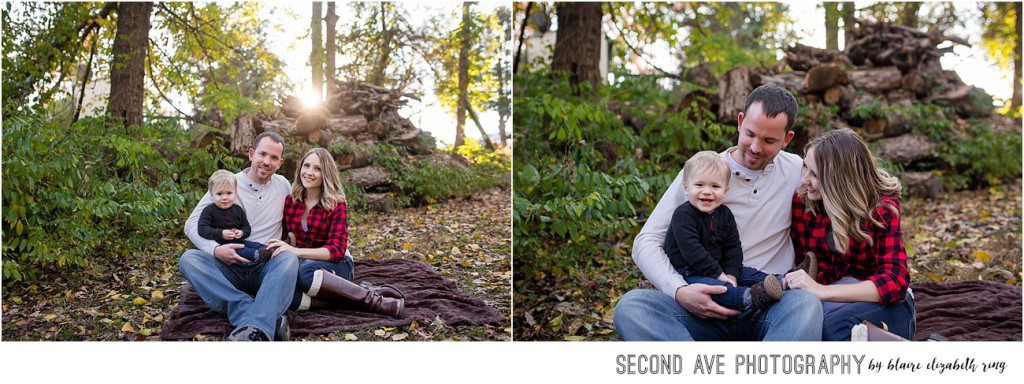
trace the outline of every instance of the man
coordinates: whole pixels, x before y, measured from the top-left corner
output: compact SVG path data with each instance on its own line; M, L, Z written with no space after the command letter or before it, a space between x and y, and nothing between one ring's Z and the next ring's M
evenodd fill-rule
M186 221L184 231L197 248L186 251L180 258L179 270L192 285L210 308L226 315L235 328L228 337L234 341L288 340L288 328L284 314L294 295L299 259L292 253L281 253L264 263L252 263L235 252L245 245L232 243L221 245L214 241L203 238L198 234L198 219L204 208L214 201L208 193L202 199ZM282 221L285 199L292 189L286 178L275 173L283 162L283 138L275 132L264 132L256 137L248 153L252 166L236 174L238 195L235 202L245 210L252 229L248 240L265 244L272 239L280 239L282 234Z
M616 306L614 324L621 338L629 340L821 340L822 305L814 295L801 290L787 290L778 302L766 311L759 311L750 316L737 316L741 312L721 307L709 295L725 293L726 287L688 283L672 266L663 248L663 244L673 211L686 200L682 187L682 170L662 197L634 242L632 257L645 276L661 291L635 289L622 297ZM786 90L774 85L765 85L754 90L747 98L744 111L738 114L738 145L721 153L730 167L730 186L724 201L734 214L740 235L745 265L772 274L786 273L794 264L794 251L789 235L792 196L801 181L802 159L798 156L783 151L795 134L791 130L798 108L794 97Z

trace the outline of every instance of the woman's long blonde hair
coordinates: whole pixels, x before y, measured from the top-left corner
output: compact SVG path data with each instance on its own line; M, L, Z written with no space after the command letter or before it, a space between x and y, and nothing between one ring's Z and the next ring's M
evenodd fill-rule
M300 202L304 201L306 190L302 183L301 178L302 166L307 158L314 153L319 157L321 162L322 180L321 194L319 202L325 210L329 211L334 209L334 207L341 203L346 203L346 198L344 190L342 187L337 166L332 156L326 149L317 147L307 151L298 163L296 168L292 186L291 197L293 201Z
M885 225L871 215L882 203L881 196L899 196L901 192L901 183L898 179L877 166L877 162L864 142L856 133L848 129L841 129L823 133L809 142L804 149L805 156L811 149L815 150L814 161L818 171L821 201L811 201L807 199L806 187L802 186L797 191L800 198L806 202L807 211L813 214L818 214L822 207L831 221L835 245L838 252L846 254L851 237L855 242L866 242L873 246L873 240L861 226L867 221L881 229ZM898 215L898 211L893 204L885 204L893 213Z

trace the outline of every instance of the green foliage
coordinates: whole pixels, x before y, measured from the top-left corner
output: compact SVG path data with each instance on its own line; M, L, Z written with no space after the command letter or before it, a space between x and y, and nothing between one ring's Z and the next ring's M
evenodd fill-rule
M1019 131L996 131L984 123L978 122L969 125L959 136L943 142L941 149L940 158L945 159L953 169L950 173L943 175L943 180L947 187L954 189L992 185L1013 181L1020 177L1022 171L1020 157L1022 150L1021 136Z
M792 42L792 21L788 15L788 6L776 3L646 3L613 2L607 5L615 23L615 30L623 35L617 38L634 47L643 47L658 43L666 43L669 56L686 58L682 65L683 72L701 66L707 66L717 77L738 65L768 65L775 61L775 55L779 48ZM617 44L612 53L615 57L613 65L619 72L627 70L633 50Z
M284 90L283 62L270 52L265 23L258 18L259 3L210 3L201 5L194 3L160 3L154 10L154 30L149 37L156 43L150 51L148 72L156 87L166 94L178 93L190 96L190 101L197 107L201 120L222 128L241 114L270 110L277 95ZM152 100L155 109L157 100Z
M514 100L515 142L530 144L515 146L513 229L517 264L533 267L536 274L540 266L572 270L577 266L612 250L617 242L627 242L639 229L639 224L653 206L690 155L700 150L721 148L728 145L736 129L714 123L714 115L694 104L674 113L665 112L668 106L677 104L679 93L664 90L652 79L632 79L610 86L600 85L596 100L576 97L566 78L545 73L524 73L516 78L516 96ZM624 116L647 121L642 130L623 123Z
M149 249L160 238L180 228L181 220L205 191L205 180L216 168L235 168L238 162L222 153L204 153L200 151L168 161L164 154L174 152L189 142L189 135L171 122L142 126L130 138L110 132L105 118L84 118L70 126L58 119L43 115L5 115L3 154L3 223L4 229L3 256L3 277L12 281L35 280L42 269L84 265L94 258Z
M57 91L60 83L67 80L74 65L82 60L87 51L79 40L78 25L88 19L91 12L99 9L95 3L41 2L25 2L19 3L5 2L2 9L3 41L3 115L49 102Z
M983 31L981 44L1001 69L1011 70L1016 61L1020 61L1020 57L1016 57L1015 50L1021 39L1017 32L1016 26L1021 22L1014 8L1018 5L1014 2L1001 2L997 3L978 3L982 15L981 19Z
M868 103L859 105L853 109L852 116L857 119L866 120L876 118L884 118L886 115L886 111L890 106L886 103L877 99L871 99Z
M399 207L414 206L434 203L454 198L466 198L483 191L497 187L507 187L510 183L511 162L507 153L487 150L476 140L467 139L465 145L459 148L458 154L464 158L468 164L462 164L444 155L417 157L407 156L401 148L385 143L379 143L365 149L373 163L382 167L392 174L392 182L397 189L392 201ZM346 185L346 192L352 206L359 208L364 207L363 195L368 192L356 186Z
M471 10L468 16L469 28L467 57L469 75L467 93L468 102L477 111L494 102L500 93L494 91L500 88L495 71L496 62L501 54L501 37L503 33L497 13L485 14ZM435 68L435 93L442 106L451 113L455 114L459 98L459 57L463 42L460 22L442 36L436 39L432 56L437 64ZM460 11L459 14L446 16L464 20Z

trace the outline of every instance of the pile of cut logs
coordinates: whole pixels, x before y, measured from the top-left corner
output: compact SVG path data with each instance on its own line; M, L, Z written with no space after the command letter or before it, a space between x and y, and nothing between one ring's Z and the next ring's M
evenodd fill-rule
M712 108L717 107L719 121L735 123L738 113L742 111L746 97L752 89L763 84L775 84L791 90L807 113L795 121L797 136L788 148L791 152L802 153L804 143L825 129L852 128L869 142L876 155L916 171L899 174L911 195L933 197L943 193L943 185L930 164L941 164L935 154L939 144L923 134L912 133L914 125L926 121L944 120L954 122L991 115L991 98L982 90L964 83L955 72L941 68L940 57L947 52L951 52L955 44L968 45L963 39L947 36L938 31L925 32L900 25L884 23L876 24L862 23L844 51L825 50L798 44L784 49L786 56L775 65L768 69L740 67L734 68L719 79L719 94L712 95ZM951 107L943 110L954 112L949 117L936 107L930 116L911 116L905 111L923 101ZM874 106L875 114L853 113L864 106Z
M232 155L245 157L255 137L265 131L277 132L285 138L286 146L285 162L278 172L291 180L300 157L310 148L321 146L331 152L346 182L357 186L368 192L363 195L369 207L374 210L387 211L393 207L389 193L394 193L391 174L374 160L381 154L377 143L387 142L395 147L393 156L425 156L436 157L429 132L422 131L409 120L400 116L397 111L411 99L420 100L416 95L398 90L389 90L363 81L337 82L320 107L306 108L297 96L286 96L278 109L268 114L253 115L243 114L230 124L230 131L224 139ZM211 133L199 139L197 145L205 145L212 141Z

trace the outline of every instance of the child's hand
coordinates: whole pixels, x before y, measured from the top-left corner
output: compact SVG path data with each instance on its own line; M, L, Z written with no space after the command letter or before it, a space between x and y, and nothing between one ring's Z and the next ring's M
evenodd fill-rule
M244 237L244 233L243 231L238 229L234 229L234 239L240 239Z
M734 276L723 273L718 277L717 278L718 280L726 283L731 284L735 287L737 284L736 278Z
M226 229L222 231L222 236L224 240L233 240L236 238L235 233L232 229Z

